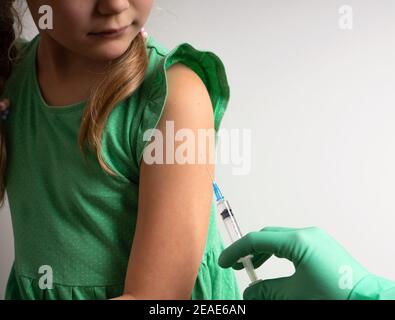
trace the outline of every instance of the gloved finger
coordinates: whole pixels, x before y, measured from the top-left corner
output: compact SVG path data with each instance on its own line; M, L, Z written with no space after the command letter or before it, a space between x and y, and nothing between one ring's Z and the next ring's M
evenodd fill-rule
M260 281L249 287L244 291L243 296L243 300L286 300L291 298L289 294L289 290L292 285L292 276L290 277L286 277L274 279Z
M255 269L259 268L262 264L268 260L272 255L263 253L255 256L251 259L251 261ZM238 270L242 270L244 267L242 263L241 263L238 262L233 265L232 266L233 269Z
M261 231L285 232L291 232L300 231L310 229L313 227L300 228L286 227L281 227L270 226L263 228ZM267 261L272 255L270 254L266 254L262 253L264 254L257 255L252 258L252 262L255 269L259 268L259 267ZM243 269L243 265L239 263L236 264L231 267L235 269L235 270L239 270Z
M258 268L268 260L269 259L273 256L270 254L263 254L261 255L253 258L252 261L254 268L256 269Z
M251 254L255 256L262 254L270 255L274 254L278 257L283 258L290 258L292 254L288 247L291 242L290 233L288 232L279 232L265 231L266 230L258 232L251 232L239 240L234 243L222 252L218 262L221 267L226 268L230 267L236 264L239 259Z

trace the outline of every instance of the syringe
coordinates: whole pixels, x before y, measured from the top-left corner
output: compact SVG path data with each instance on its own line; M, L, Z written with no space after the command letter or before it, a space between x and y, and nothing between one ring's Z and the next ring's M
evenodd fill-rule
M216 196L217 206L218 210L225 225L225 227L232 243L233 243L242 238L242 234L229 203L224 197L221 192L217 184L213 182L214 191ZM253 265L251 259L254 256L250 255L240 259L238 262L242 263L250 279L251 283L258 281L258 279Z

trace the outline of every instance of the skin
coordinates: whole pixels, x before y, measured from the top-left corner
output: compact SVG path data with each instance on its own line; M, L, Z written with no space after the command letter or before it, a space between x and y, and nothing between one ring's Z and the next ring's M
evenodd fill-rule
M212 195L211 182L207 173L206 165L199 164L193 165L149 165L141 163L139 194L139 203L137 225L125 281L124 294L116 299L189 299L194 285L206 242ZM38 77L43 96L49 105L58 106L75 103L87 99L90 88L108 62L122 55L148 19L153 0L70 0L66 1L50 0L27 0L34 19L38 23L38 8L44 4L52 6L54 14L54 30L40 30L41 36L38 54ZM165 135L165 122L171 120L175 122L175 130L186 128L193 130L196 137L198 129L213 129L214 119L211 101L205 85L193 71L181 64L176 64L168 70L168 83L169 93L164 112L158 127ZM113 27L121 27L127 24L132 25L125 34L115 39L97 39L88 35L91 31L100 31ZM214 166L208 163L209 172L213 174ZM210 154L213 150L207 150L207 160ZM175 142L175 150L181 142ZM4 108L4 104L0 102L0 108Z
M0 112L4 111L8 108L10 104L8 99L3 99L5 100L1 100L0 103Z
M141 166L140 177L138 219L131 255L125 283L125 299L189 299L194 285L202 256L207 235L212 195L212 187L205 165L148 165L143 162ZM164 114L159 124L158 129L165 133L165 121L175 121L175 130L183 128L191 128L196 136L199 128L206 129L212 129L214 120L211 102L205 86L195 73L181 65L176 65L168 71L169 94ZM213 175L213 165L208 165L209 171ZM207 154L215 151L207 149ZM180 142L175 142L176 149ZM152 195L156 195L153 202Z
M38 51L38 77L44 99L50 106L62 106L80 102L86 99L89 95L89 90L95 82L103 76L104 69L110 61L119 57L127 50L133 40L143 27L147 20L153 4L153 0L86 0L82 1L76 0L61 1L55 0L28 0L28 5L37 27L42 16L39 12L39 8L44 5L49 5L53 11L53 30L39 30L41 35L40 45ZM130 26L122 36L114 39L105 39L92 35L92 33L117 28Z

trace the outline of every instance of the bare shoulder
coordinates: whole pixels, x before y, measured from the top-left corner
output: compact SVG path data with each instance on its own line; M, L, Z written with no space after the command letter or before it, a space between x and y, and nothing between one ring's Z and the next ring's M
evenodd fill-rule
M169 68L167 72L168 84L168 96L166 106L168 117L181 120L181 119L187 117L190 121L194 120L201 123L202 126L210 126L213 121L213 109L209 93L203 81L192 69L181 63L177 63Z
M182 84L185 89L191 89L189 90L197 89L204 90L206 88L203 82L200 78L192 69L185 65L181 63L176 63L167 70L167 74L169 83L181 85Z

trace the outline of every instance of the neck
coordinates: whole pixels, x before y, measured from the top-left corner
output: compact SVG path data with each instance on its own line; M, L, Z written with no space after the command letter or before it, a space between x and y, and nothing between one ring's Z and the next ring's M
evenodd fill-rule
M103 77L107 63L102 61L95 61L86 57L77 54L69 50L54 40L43 32L40 36L40 41L38 51L38 59L39 69L44 71L52 78L56 81L65 81L65 79L69 79L72 81L78 78L78 82L91 84L95 81ZM45 68L40 68L45 65Z

